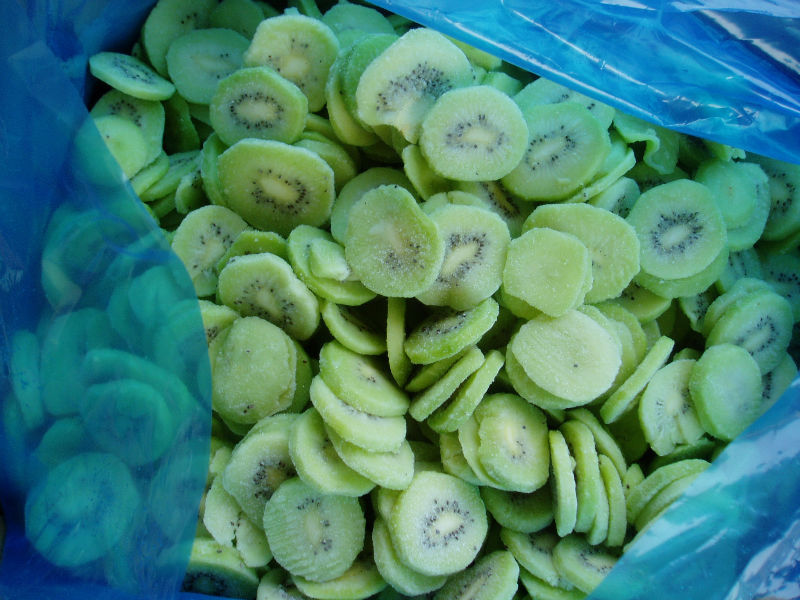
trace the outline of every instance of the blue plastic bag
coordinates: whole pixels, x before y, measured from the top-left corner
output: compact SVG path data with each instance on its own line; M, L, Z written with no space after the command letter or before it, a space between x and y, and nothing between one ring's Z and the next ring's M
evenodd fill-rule
M112 326L116 347L160 365L189 390L194 403L182 404L186 421L157 460L134 469L140 511L131 518L128 554L79 569L53 568L28 542L22 529L26 491L47 471L24 434L24 423L5 398L10 385L9 347L17 330L47 332L56 318L108 303L111 294L153 302L193 300L192 286L93 132L82 127L93 89L85 67L89 56L102 49L128 50L154 1L47 1L0 4L5 34L0 40L0 181L0 349L3 367L0 391L6 426L0 454L7 457L0 468L0 500L6 512L8 535L0 567L0 597L10 600L55 596L69 598L189 598L197 595L179 594L207 464L210 411L209 374L198 311L189 310L187 321L162 320L185 354L180 364L159 357L154 341L156 327L139 327L147 317L132 310ZM745 2L624 0L540 2L510 0L478 3L386 0L376 4L499 55L513 64L559 81L621 109L664 126L784 160L800 163L800 6L791 1ZM639 540L595 592L593 598L798 598L800 575L800 380L768 413L747 430ZM56 284L57 309L42 288L41 257L58 219L76 217L90 218L101 233L89 261L73 261L64 272L80 292L72 296Z

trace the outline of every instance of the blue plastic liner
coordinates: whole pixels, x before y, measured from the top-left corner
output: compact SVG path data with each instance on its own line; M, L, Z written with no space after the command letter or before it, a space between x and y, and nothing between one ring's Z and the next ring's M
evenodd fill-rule
M130 600L202 597L179 592L206 474L210 423L210 377L202 328L190 280L127 184L93 128L83 126L94 89L86 67L89 55L104 49L128 51L154 1L44 0L0 3L0 18L5 30L0 39L0 355L0 496L9 529L0 566L0 599L14 600L46 598ZM511 0L468 3L452 0L382 0L375 4L488 50L520 67L559 81L625 111L664 126L800 164L800 4L792 0L775 1ZM26 498L43 494L53 458L36 447L53 420L36 421L11 401L10 346L18 331L35 332L42 345L68 349L56 368L81 370L82 385L142 374L125 362L115 370L86 367L81 360L88 349L114 349L146 361L171 382L167 400L180 416L167 447L153 460L127 456L138 510L129 512L124 538L114 553L73 567L58 567L45 560L24 534ZM645 532L591 597L611 600L693 598L713 599L800 598L800 379L779 402L735 441L665 514ZM85 437L90 449L113 447L113 441ZM69 383L53 402L71 400ZM178 306L182 319L164 313L164 306ZM117 506L109 501L98 504L98 515ZM77 236L85 226L96 235Z

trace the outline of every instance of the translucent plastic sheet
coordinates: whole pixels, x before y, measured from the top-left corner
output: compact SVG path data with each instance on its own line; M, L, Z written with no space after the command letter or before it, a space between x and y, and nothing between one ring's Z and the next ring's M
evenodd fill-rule
M0 598L11 600L41 598L200 598L178 592L195 528L195 517L205 476L209 431L209 375L198 311L181 302L193 299L192 286L126 185L94 131L81 128L92 91L86 68L87 57L101 49L128 50L153 0L45 0L26 2L0 2L4 35L0 37L0 307L0 457L0 497L9 527L0 569ZM656 123L778 158L800 163L800 6L793 0L720 2L716 1L594 0L530 1L380 0L376 4L488 50L521 67L558 80L610 104ZM605 599L664 598L800 598L800 381L796 383L766 415L735 441L672 508L639 539L592 597ZM93 367L69 362L69 357L110 346L156 365L172 384L166 394L182 416L159 457L126 456L135 494L115 505L129 524L112 552L76 567L55 567L34 550L22 531L26 496L46 497L47 456L37 449L53 418L37 423L29 435L31 416L11 401L10 348L17 330L34 332L41 347L73 347L72 354L57 357L64 386L55 385L54 397L70 399L71 369L90 370L95 385L122 378L148 381L131 358L102 370L103 355L95 353ZM72 440L112 449L114 441L84 436ZM102 472L119 472L117 463L105 457ZM42 254L45 247L46 283L42 290Z

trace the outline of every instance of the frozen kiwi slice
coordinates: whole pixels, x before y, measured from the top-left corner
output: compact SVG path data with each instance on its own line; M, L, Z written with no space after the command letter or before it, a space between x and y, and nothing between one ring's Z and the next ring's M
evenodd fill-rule
M745 348L731 344L724 343L708 347L698 360L686 383L703 429L715 437L727 441L734 439L762 413L761 372L755 360Z
M518 587L519 566L512 554L506 550L497 550L483 556L467 569L449 578L447 582L436 594L436 600L457 600L469 598L476 600L513 600Z
M571 234L544 227L536 227L525 232L510 243L502 274L504 291L548 315L555 317L560 316L582 304L586 294L592 285L592 263L589 251L581 240Z
M221 28L234 30L248 39L252 38L258 24L264 18L264 14L257 3L250 0L223 0L209 13L209 25L213 28Z
M685 459L660 467L653 471L631 489L626 499L627 507L628 523L634 523L643 509L660 491L673 482L683 477L704 471L709 465L708 461L700 459Z
M224 207L210 205L193 210L181 221L172 240L171 247L185 265L195 287L198 297L210 296L215 292L217 285L217 276L216 267L219 260L233 243L237 235L248 226L235 212Z
M372 541L374 562L381 575L388 584L401 593L411 596L423 594L439 589L447 581L447 576L443 575L430 576L417 572L405 565L398 556L392 542L386 521L382 518L376 518L372 530Z
M339 43L333 31L322 21L304 15L287 13L263 20L256 29L250 45L244 55L244 66L268 66L299 87L308 99L308 110L313 113L319 111L325 104L325 95L324 91L329 71L339 51Z
M574 235L588 248L591 259L592 284L585 297L586 303L594 303L617 297L629 284L640 268L640 244L634 228L622 218L607 211L585 204L551 204L537 207L526 220L523 226L523 232L532 227L545 227Z
M106 115L104 116L93 117L93 122L109 151L119 165L126 178L130 179L148 163L148 149L147 142L138 126L124 117L115 115Z
M588 203L593 206L607 210L623 218L627 217L633 205L640 195L640 190L636 181L628 177L621 177L606 189L589 199Z
M144 202L161 201L166 197L172 196L172 205L174 209L174 194L182 179L187 175L194 172L200 159L200 153L196 150L188 150L190 151L168 154L168 160L169 164L167 172L156 182L141 193L140 197Z
M221 80L210 99L209 114L212 127L223 142L231 145L244 138L255 138L280 141L291 144L298 140L304 129L308 110L307 99L297 86L268 67L251 67L237 70Z
M306 131L294 145L314 152L324 159L334 172L334 185L337 192L342 188L345 183L351 179L358 173L359 157L357 153L352 153L337 141L331 140L319 133Z
M622 481L622 476L608 456L599 454L599 466L605 493L608 503L608 523L605 544L610 547L620 546L624 543L627 527L625 492Z
M528 375L522 365L513 352L513 335L506 351L505 372L513 389L521 396L532 404L550 412L574 407L575 403L555 395L538 386Z
M166 56L169 48L173 41L191 31L207 27L209 15L217 3L213 0L159 0L149 13L142 29L142 44L150 62L157 72L163 76L168 75Z
M642 270L655 277L666 279L678 279L695 275L710 265L726 245L726 231L721 212L715 203L708 188L699 183L688 180L679 180L651 188L641 195L632 209L627 220L635 229L640 242L640 261Z
M356 94L360 79L364 71L372 61L399 38L395 33L390 33L374 33L362 36L351 45L344 53L340 73L342 97L345 106L350 115L358 122L368 129L372 129L359 118Z
M359 474L385 489L402 490L408 487L414 475L414 454L408 441L404 440L396 451L390 452L377 452L364 449L343 439L334 429L329 427L327 430L328 436L335 450L345 464Z
M508 529L503 527L500 532L501 539L508 549L514 556L521 567L531 574L555 587L571 587L570 583L564 579L557 570L553 561L553 550L560 538L553 532L547 531L524 533Z
M366 192L350 210L345 241L346 258L354 272L368 289L385 296L402 297L412 297L425 290L436 280L444 255L444 242L435 223L421 210L413 196L404 188L397 185L383 185Z
M574 309L559 317L554 318L543 316L530 320L520 328L510 345L515 356L527 374L536 384L552 394L579 405L588 403L607 390L613 382L621 363L620 350L612 336L600 325L590 317Z
M738 279L747 278L764 279L764 272L758 252L753 248L746 248L746 249L729 253L727 263L715 284L716 289L721 293L728 291Z
M249 598L255 595L259 581L254 569L245 565L240 555L234 548L225 546L212 539L202 538L196 538L194 542L182 586L184 591L235 598Z
M446 192L454 186L451 181L439 175L433 171L422 153L418 145L414 144L409 144L400 151L404 172L413 185L415 190L420 196L426 200L438 193Z
M362 496L374 488L375 484L346 465L338 455L327 433L322 419L315 408L311 407L298 416L289 434L289 453L298 475L308 485L324 493L347 496Z
M387 351L385 335L375 331L349 307L339 305L323 299L321 306L321 316L328 329L337 341L347 348L359 354L366 355L380 355Z
M520 581L529 594L531 598L536 598L542 600L581 600L586 598L586 594L580 590L570 585L570 589L568 590L561 587L553 586L532 574L522 567L520 570Z
M607 129L584 107L576 103L565 103L529 106L523 112L529 133L528 142L522 160L511 172L502 178L502 182L509 190L523 198L531 200L557 200L570 196L591 180L601 167L610 149L610 142Z
M397 384L402 388L406 383L412 371L412 363L405 353L404 344L406 336L406 300L402 298L387 298L386 340L385 344L390 373Z
M498 315L499 306L493 298L487 298L473 308L462 312L441 308L433 312L411 331L405 343L406 353L414 364L429 364L453 355L474 344L491 328Z
M473 71L468 59L460 49L438 32L427 28L415 28L404 34L369 64L360 77L356 92L358 117L369 126L392 125L411 143L416 143L419 137L421 123L425 115L438 97L451 89L465 86L473 83Z
M550 79L539 77L527 85L513 97L514 101L524 109L529 106L547 104L555 104L563 102L572 102L580 104L589 110L606 130L610 126L615 113L613 107L609 106L568 88Z
M527 144L528 133L526 123L518 106L505 94L489 86L478 85L450 90L437 99L422 121L419 146L429 165L443 177L465 181L484 181L500 179L511 171L521 159Z
M268 252L237 257L228 262L219 274L217 295L220 302L232 308L244 316L259 316L281 327L293 337L299 340L308 339L318 327L320 317L318 300L305 284L296 277L290 265L280 257Z
M550 452L551 484L554 519L556 530L559 536L563 537L574 531L577 519L578 501L575 472L576 464L571 454L563 433L559 429L549 430L548 437Z
M289 574L281 567L277 566L264 573L259 582L256 594L256 600L307 600L308 597L301 593L292 582Z
M246 138L235 143L218 157L218 170L226 205L256 228L274 231L285 236L296 226L302 224L317 226L325 222L329 217L335 193L333 171L323 159L309 150L293 146L277 141Z
M444 369L438 378L414 397L409 409L410 416L418 421L426 419L439 407L443 405L457 390L462 383L473 373L478 370L484 361L484 355L477 347L471 346L452 363L445 368L447 358L433 363Z
M62 567L75 567L89 563L104 555L119 542L134 519L141 500L129 468L119 459L110 453L90 452L68 458L54 467L31 488L24 503L25 534L34 548L53 564Z
M248 228L239 232L231 244L217 263L216 268L220 273L230 260L235 257L253 254L270 253L286 260L288 256L287 241L281 236L274 232L266 232Z
M335 136L344 143L359 147L369 146L378 142L378 137L371 129L366 127L350 112L345 101L345 96L342 86L342 73L348 53L345 49L337 57L330 68L325 87L326 111Z
M274 493L282 482L296 474L289 452L289 426L296 416L289 418L268 417L251 430L235 447L222 475L222 483L226 491L234 497L241 508L253 523L260 525L265 503Z
M606 549L598 546L591 546L583 536L573 534L561 539L553 549L553 560L558 571L577 588L588 594L599 585L617 562L617 556Z
M320 582L313 582L301 576L293 575L292 580L299 591L309 598L333 600L343 598L350 600L362 600L373 597L388 586L383 579L373 561L368 555L362 553L343 574L336 578Z
M523 206L522 202L505 188L500 181L464 182L454 182L456 190L466 192L471 196L455 195L447 195L450 202L457 204L470 204L484 208L499 215L506 223L513 239L520 234L522 224L530 211L530 209Z
M499 216L473 206L448 204L430 213L430 217L436 224L445 243L445 254L438 274L433 284L416 297L427 305L449 306L457 310L465 310L473 307L496 292L499 287L510 239L509 229Z
M782 254L774 253L763 253L759 255L764 274L764 278L774 289L788 300L792 306L794 322L800 321L800 244L797 251Z
M409 401L407 396L385 372L381 364L376 359L354 352L336 341L325 343L319 353L319 373L332 392L349 405L358 410L382 417L392 417L404 415L408 409Z
M235 320L231 325L219 347L214 363L212 402L214 408L223 418L239 423L254 423L264 417L286 409L291 403L295 392L296 349L288 335L277 326L261 318L251 316Z
M531 493L517 492L501 490L487 486L481 487L481 495L487 510L501 527L525 534L541 531L553 523L553 511L552 492L548 483Z
M162 77L146 64L140 60L129 55L115 52L101 52L89 57L89 68L92 75L108 84L113 88L131 96L145 100L163 100L169 98L175 91L175 85Z
M322 21L328 25L335 33L339 39L341 47L345 48L351 43L366 33L396 33L390 21L381 13L373 8L343 1L332 5L322 16Z
M477 555L488 531L488 521L484 505L476 487L448 474L429 471L421 471L415 475L409 487L401 493L395 504L388 524L393 544L402 562L416 571L435 576L455 573L467 567Z
M303 225L294 228L287 238L287 250L289 260L296 274L316 295L341 305L352 306L361 305L375 298L376 293L368 289L359 280L348 278L342 280L318 277L311 271L310 260L311 246L319 243L318 239L324 242L333 242L331 234L321 228Z
M134 123L140 129L146 143L147 148L146 159L148 164L154 160L162 151L162 142L165 130L165 110L163 104L157 101L139 99L114 89L113 89L102 95L91 109L90 113L94 118L106 115L116 115L126 118Z
M180 94L187 102L202 104L210 104L219 82L234 72L242 66L242 56L249 44L248 39L233 30L227 29L212 28L191 31L181 36L172 42L166 55L167 68L170 78Z
M381 417L355 409L334 394L321 377L318 375L313 378L310 389L311 401L322 417L326 424L348 442L374 452L392 452L397 450L405 440L406 430L406 423L403 416Z
M337 242L331 240L320 238L312 241L309 245L308 261L311 272L315 277L327 279L334 279L340 281L353 279L352 271L347 263L344 251L344 247Z
M763 236L764 240L780 240L788 237L800 229L800 198L797 193L798 185L800 185L800 166L770 158L753 154L748 154L746 159L759 165L769 178L769 191L771 203L768 219L764 229Z
M514 394L491 394L484 397L474 414L478 424L478 434L480 441L478 455L480 462L492 478L503 483L505 490L530 493L540 488L547 482L549 475L549 450L546 417L542 411Z
M320 493L307 485L298 477L284 481L267 502L263 515L264 530L275 559L279 564L292 574L313 581L326 581L340 576L351 566L363 548L366 524L362 509L357 498Z
M605 494L599 470L599 461L593 436L590 429L581 422L574 420L567 420L558 428L563 435L575 464L575 472L576 490L578 503L574 530L580 532L590 532L598 512L601 503L606 501Z
M678 444L690 444L696 442L704 433L689 392L689 381L696 361L685 359L670 362L655 373L640 397L638 406L639 416L645 438L655 453L662 456L672 452Z

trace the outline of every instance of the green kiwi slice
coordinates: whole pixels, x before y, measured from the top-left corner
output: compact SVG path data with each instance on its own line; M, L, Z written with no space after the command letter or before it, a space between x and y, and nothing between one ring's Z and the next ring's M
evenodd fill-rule
M318 240L329 242L333 241L331 234L321 228L303 225L294 228L287 239L287 245L288 259L297 275L316 295L341 305L352 306L361 305L375 298L376 293L368 289L359 280L340 280L323 278L315 276L310 267L310 247Z
M362 75L371 62L399 38L393 31L386 33L373 33L359 37L344 53L340 72L342 96L344 104L349 114L354 117L356 121L368 129L373 129L361 120L358 111L356 92Z
M405 385L411 373L413 366L410 360L405 353L404 345L406 336L406 300L402 298L387 298L386 338L385 343L390 372L395 381L401 388Z
M334 33L324 22L304 15L288 13L262 20L256 30L250 45L244 55L244 66L268 66L299 87L308 99L308 112L318 112L325 104L325 95L324 91L329 71L339 51L339 43Z
M576 588L572 587L568 590L560 587L553 586L532 574L522 567L520 570L520 581L528 592L531 598L536 598L540 600L583 600L587 595L582 591Z
M323 300L321 304L321 316L328 329L336 340L345 347L359 354L366 355L381 355L387 351L386 336L376 332L360 318L351 308L338 305L327 300Z
M526 534L541 531L553 523L553 507L552 494L549 482L532 493L506 491L487 486L480 487L481 496L488 511L499 525L506 529Z
M639 514L634 524L637 530L642 531L656 518L681 496L701 473L691 473L672 482L660 490L647 504Z
M548 431L548 438L550 450L551 485L554 520L557 533L562 538L574 531L577 519L578 501L575 472L576 464L572 457L564 435L559 429Z
M439 272L433 284L416 297L427 305L448 306L457 310L465 310L473 307L496 292L500 285L507 251L511 240L507 226L499 216L473 206L448 204L431 212L430 217L438 227L439 232L445 243L445 253Z
M289 453L298 475L305 483L323 493L347 496L361 496L367 494L375 487L374 483L345 464L342 460L331 442L320 414L311 407L299 415L289 434Z
M596 546L591 546L583 536L573 534L561 539L553 549L553 560L558 571L577 588L588 594L599 585L617 562L617 557L606 549Z
M467 181L483 181L499 179L507 174L519 163L526 148L528 133L526 123L518 106L505 94L490 86L477 85L450 90L438 98L422 121L419 146L429 165L440 175L446 178Z
M254 597L259 584L259 580L254 569L245 565L240 555L234 548L225 546L212 539L204 538L195 538L182 586L184 591L238 598L247 598Z
M508 529L503 527L500 532L500 537L508 549L514 556L521 568L552 586L559 588L570 588L571 584L562 577L556 568L553 561L553 550L560 538L554 532L546 531L524 533Z
M142 29L142 44L150 63L157 72L163 76L168 76L166 56L169 48L173 41L192 30L207 28L209 15L217 3L213 0L159 0L149 13Z
M409 407L409 415L417 421L422 421L428 418L434 411L445 403L471 375L479 369L484 362L484 354L475 346L471 346L462 354L455 356L452 362L447 359L433 363L439 367L435 371L440 374L433 382L414 397Z
M732 344L723 343L708 347L697 361L688 380L687 385L702 428L714 437L727 441L734 439L762 413L761 370L755 360L746 349Z
M319 356L319 374L334 394L355 409L381 417L395 417L404 415L409 407L408 397L385 372L382 365L377 360L353 351L336 341L323 344Z
M294 477L284 481L266 503L263 515L263 527L276 562L292 574L314 582L321 582L337 578L349 569L363 548L366 525L364 514L357 498L320 493L303 482L300 478Z
M359 118L369 126L392 125L411 143L415 143L419 138L421 123L425 115L438 97L451 89L470 85L473 80L472 68L467 58L461 50L441 34L429 28L417 28L410 30L393 43L367 66L361 76L356 90L357 112Z
M148 149L147 142L140 129L136 124L124 117L115 115L93 116L93 123L103 140L108 150L115 159L126 178L130 179L148 163Z
M477 555L488 531L488 521L484 505L476 487L448 474L429 471L422 471L415 474L410 486L401 493L395 504L388 524L393 544L402 562L415 571L434 576L456 573L467 567Z
M192 119L190 107L180 94L176 93L163 102L165 113L165 126L163 142L163 148L169 154L186 152L192 150L199 150L203 144L196 126L199 121Z
M89 68L92 75L123 93L140 99L155 101L167 99L175 92L175 85L159 75L145 63L130 55L113 52L101 52L90 56L89 61Z
M555 104L563 102L574 102L587 108L605 129L609 127L615 114L613 107L609 106L568 88L552 80L543 77L539 77L527 85L518 93L514 97L514 101L524 109L530 106L546 104Z
M145 165L130 181L131 186L136 194L139 195L149 187L153 185L167 173L169 166L169 160L167 154L162 150L154 159Z
M239 214L249 223L259 229L274 231L284 236L288 235L296 226L303 224L317 226L325 222L329 217L335 193L333 171L320 156L309 150L289 145L278 141L245 138L232 145L218 157L218 170L226 205Z
M350 112L345 100L345 95L342 84L342 74L349 51L346 49L340 52L330 68L324 91L326 102L326 109L335 137L345 143L358 147L370 146L378 142L379 138L371 129L359 122L355 115Z
M719 278L715 283L716 290L723 293L729 290L739 279L744 278L765 279L764 272L759 253L753 248L746 248L746 249L729 253L728 261Z
M593 435L590 429L581 422L574 420L566 420L559 428L566 442L572 457L575 462L575 474L577 501L576 523L573 530L580 532L590 532L602 502L607 502L599 470L599 461Z
M627 219L636 231L641 247L640 261L642 270L655 277L666 279L678 279L695 275L710 265L726 245L726 231L721 212L715 203L708 188L699 183L688 180L679 180L651 188L641 195L632 209Z
M634 151L616 134L610 133L611 148L604 162L593 179L584 187L566 201L571 203L576 202L586 202L602 192L620 180L636 163L636 157Z
M217 263L234 241L237 235L247 227L247 223L232 211L222 206L209 205L193 210L184 218L176 230L170 246L179 257L188 271L198 297L211 296L217 288Z
M789 237L800 229L800 199L797 194L798 185L800 185L800 166L770 158L752 154L747 154L748 161L758 164L767 175L769 179L769 191L771 203L769 214L762 236L764 240L773 241Z
M186 175L194 172L200 159L200 153L196 150L189 150L189 151L170 154L168 156L169 166L167 172L161 178L141 193L140 198L146 202L162 200L165 196L173 195L173 207L174 205L174 193L181 181Z
M398 556L391 539L389 529L384 518L380 517L375 519L372 530L373 555L375 564L383 579L393 588L399 592L411 596L425 594L438 589L446 582L448 576L442 575L433 576L422 574L406 566Z
M243 138L255 138L280 141L290 144L296 142L304 130L308 109L307 99L297 86L268 67L241 68L220 80L210 100L209 118L216 133L225 144L232 145Z
M219 273L233 257L242 256L253 254L271 253L285 260L288 259L287 241L281 236L274 232L266 232L252 229L248 227L238 233L231 244L217 263L216 269Z
M786 352L776 368L762 376L762 400L765 411L775 403L787 389L798 373L798 369L791 355Z
M258 24L264 18L264 14L259 6L251 0L223 0L209 13L209 25L213 28L221 28L233 30L250 40Z
M627 531L626 504L625 493L622 481L622 475L609 457L604 454L599 454L599 466L605 494L608 504L608 524L604 542L606 546L613 547L621 546L624 542Z
M259 582L256 594L256 600L307 600L308 597L301 593L292 582L288 573L282 567L274 567L264 573Z
M313 378L310 389L311 401L329 427L334 430L345 440L364 449L376 452L393 452L399 449L405 439L406 423L402 416L382 417L355 409L334 394L321 377L318 375Z
M788 300L792 306L794 322L800 321L800 274L800 251L795 251L782 254L772 253L762 253L758 256L761 262L765 279L774 289Z
M212 133L203 143L200 156L200 173L204 191L212 204L221 205L225 205L225 200L219 177L217 161L219 155L227 149L227 145L223 142L216 133Z
M442 308L431 312L431 314L412 330L405 342L405 352L414 364L429 364L454 355L474 344L489 330L497 318L499 306L493 298L487 298L474 307L465 311L458 311Z
M623 453L615 438L592 412L586 408L581 407L568 411L569 418L577 420L581 422L589 428L594 438L596 447L598 452L606 455L618 471L620 478L627 470L627 464Z
M404 440L396 451L390 452L379 452L367 450L346 441L332 428L328 426L327 434L337 453L345 464L353 470L382 488L397 490L403 490L410 484L414 474L414 454L408 441Z
M483 556L467 569L451 577L437 593L435 597L438 600L460 600L469 598L476 600L512 600L518 588L519 566L512 554L506 550L497 550Z
M307 340L317 328L320 320L318 300L305 284L296 277L290 265L280 257L269 253L261 253L236 257L228 262L219 274L217 292L219 302L232 308L244 316L259 316L279 326L297 340Z
M712 262L700 271L687 277L668 279L654 276L642 270L634 278L638 284L661 297L670 299L699 293L707 289L720 278L728 262L729 251L726 245L712 260Z
M293 145L308 149L322 157L331 167L334 172L334 185L337 192L342 188L344 184L357 174L360 161L359 154L350 151L337 141L331 140L319 133L306 131Z
M260 525L265 503L285 479L295 476L296 472L289 453L289 434L287 426L294 420L295 414L292 418L280 419L269 417L252 430L236 444L221 476L222 483L226 491L233 496L247 517L255 524Z
M578 405L585 404L593 400L608 389L613 382L621 363L620 349L610 333L590 317L578 311L574 310L555 318L543 316L531 320L522 326L512 340L509 347L531 380L547 392Z
M309 244L308 265L311 272L316 278L333 279L340 281L348 280L353 278L352 272L345 258L344 247L337 242L327 239L320 238L314 240Z
M466 482L476 486L482 486L480 490L489 489L478 477L472 469L464 456L460 442L458 433L443 432L439 436L439 447L441 464L444 472L454 476Z
M502 273L504 292L553 317L558 317L582 304L586 294L592 285L592 263L589 251L581 240L571 234L546 227L535 227L511 241Z
M341 48L345 48L364 34L371 33L395 33L393 26L386 16L373 8L346 2L338 2L322 14L322 21L332 29L339 39Z
M415 191L421 197L426 200L437 194L449 191L455 185L451 181L439 175L432 169L423 155L418 145L414 144L408 144L399 152L402 159L404 173L412 184Z
M333 600L344 598L351 600L362 600L373 597L388 586L382 577L372 559L365 554L356 558L352 565L340 576L323 582L316 582L310 581L301 576L293 575L292 580L299 591L308 597L323 600Z
M626 499L628 520L629 523L635 523L641 512L650 501L664 488L675 481L684 477L704 471L710 465L708 461L700 459L685 459L660 467L653 471L631 489Z
M604 190L588 199L588 203L593 206L607 210L623 218L627 217L632 207L640 194L640 190L636 181L628 177L621 177L612 183Z
M513 390L533 405L537 406L550 413L574 407L575 403L569 400L564 399L549 392L537 385L528 375L522 365L513 352L513 337L506 351L505 371Z
M111 454L96 452L87 452L68 458L51 469L29 492L24 504L25 534L34 548L53 564L62 567L74 567L89 563L104 555L119 542L134 519L141 500L130 471L122 461Z
M428 288L436 278L444 256L444 242L435 223L420 209L413 196L406 189L396 185L383 185L366 192L350 210L345 243L346 258L354 272L368 289L385 296L402 297L414 296Z
M572 195L591 180L601 167L610 149L610 141L607 129L584 107L576 103L565 102L560 104L537 105L528 106L523 111L529 134L527 147L520 163L508 174L502 178L503 184L512 192L527 200L559 200Z
M736 280L727 291L721 294L712 300L705 312L700 332L704 337L708 337L708 335L722 315L736 302L757 292L768 291L774 291L774 288L761 277L743 277Z
M166 55L167 71L179 94L188 102L200 104L209 104L220 81L231 74L242 66L242 56L249 44L248 39L233 30L212 28L193 30L174 40L170 45Z

